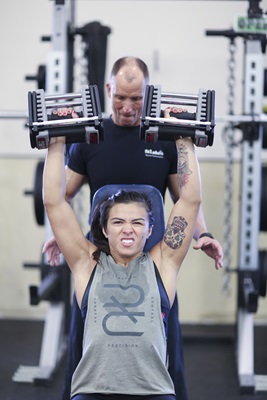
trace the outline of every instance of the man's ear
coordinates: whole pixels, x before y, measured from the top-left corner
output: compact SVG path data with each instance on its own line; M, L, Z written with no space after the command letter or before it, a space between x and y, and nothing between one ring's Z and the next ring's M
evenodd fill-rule
M106 83L106 88L109 99L111 96L111 87L110 83Z

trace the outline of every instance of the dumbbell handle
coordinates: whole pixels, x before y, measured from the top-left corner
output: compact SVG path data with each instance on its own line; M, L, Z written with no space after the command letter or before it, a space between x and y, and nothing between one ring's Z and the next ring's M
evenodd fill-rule
M196 118L196 113L184 112L175 112L171 111L170 114L171 117L174 117L178 119L195 120ZM164 118L164 112L162 109L160 113L160 118Z
M195 128L202 127L211 126L211 122L209 121L203 121L195 120L190 113L182 113L189 117L189 119L184 119L175 117L178 121L170 120L170 118L164 118L146 117L147 122L148 121L165 123L171 126L176 126L195 127ZM176 114L177 116L177 113L173 113ZM161 126L160 124L159 127Z
M196 113L184 112L175 112L171 111L170 114L171 117L174 117L178 119L191 120L196 120Z
M65 127L70 126L78 126L83 123L83 125L88 122L91 121L98 120L98 116L94 116L92 117L70 118L64 119L65 118L59 119L53 119L46 121L36 122L32 122L31 126L34 127L45 127L49 128L61 126Z

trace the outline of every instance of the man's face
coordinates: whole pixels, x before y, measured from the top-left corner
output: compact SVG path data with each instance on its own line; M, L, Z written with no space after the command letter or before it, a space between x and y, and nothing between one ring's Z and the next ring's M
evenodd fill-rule
M142 73L140 72L133 80L129 80L125 79L125 75L119 72L117 76L112 78L110 83L107 86L108 94L111 99L113 112L112 117L115 124L122 126L136 126L140 125L140 119L142 112L144 91L145 89L146 83Z

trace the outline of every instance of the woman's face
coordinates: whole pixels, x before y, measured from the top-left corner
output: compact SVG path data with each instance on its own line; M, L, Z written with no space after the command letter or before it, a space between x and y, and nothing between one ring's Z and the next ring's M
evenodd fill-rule
M130 203L128 204L115 204L110 210L106 230L102 232L104 233L108 240L111 253L114 256L130 258L134 257L142 253L146 241L151 233L151 229L149 227L148 215L146 209L140 203Z

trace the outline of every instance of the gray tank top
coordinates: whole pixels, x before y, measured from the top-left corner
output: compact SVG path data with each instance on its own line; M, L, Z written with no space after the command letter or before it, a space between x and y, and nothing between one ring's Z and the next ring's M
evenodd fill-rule
M101 252L100 260L97 266L88 298L88 307L84 330L83 349L83 355L73 375L71 395L73 396L79 393L95 393L141 395L174 394L174 386L167 369L167 345L161 311L160 296L155 275L153 260L148 253L132 261L127 268L115 263L112 257Z

